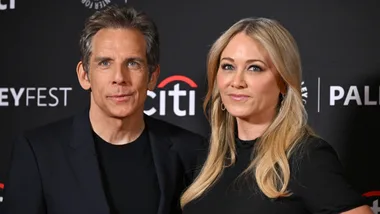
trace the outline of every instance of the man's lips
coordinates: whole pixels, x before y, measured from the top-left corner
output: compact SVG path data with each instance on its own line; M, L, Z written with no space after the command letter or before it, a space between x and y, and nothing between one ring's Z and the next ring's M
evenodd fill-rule
M107 98L118 102L122 102L127 100L134 94L132 93L126 93L128 94L123 94L113 95L107 96Z

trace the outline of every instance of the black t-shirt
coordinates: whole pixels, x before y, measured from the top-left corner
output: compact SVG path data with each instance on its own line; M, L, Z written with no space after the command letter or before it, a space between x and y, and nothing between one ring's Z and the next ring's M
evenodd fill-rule
M207 214L211 213L226 214L272 214L276 213L287 214L302 214L315 213L322 214L343 212L362 205L366 203L365 199L355 192L352 188L345 180L343 174L343 168L340 163L334 150L327 142L317 138L312 137L307 140L298 148L289 161L291 170L291 179L288 188L293 194L289 197L276 199L269 199L262 193L258 187L254 176L239 176L249 165L255 140L251 141L245 141L237 139L237 162L232 166L226 167L219 180L199 198L194 200L187 204L184 208L183 214Z
M160 196L160 192L156 173L152 156L147 130L144 130L142 134L133 142L123 145L113 145L106 142L94 133L94 138L99 161L104 189L111 214L128 214L132 213L147 214L155 214L157 213Z

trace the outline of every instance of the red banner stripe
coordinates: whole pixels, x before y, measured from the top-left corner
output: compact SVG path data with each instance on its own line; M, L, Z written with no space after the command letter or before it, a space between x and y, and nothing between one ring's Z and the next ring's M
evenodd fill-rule
M362 194L366 197L380 196L380 191L371 191L369 192Z

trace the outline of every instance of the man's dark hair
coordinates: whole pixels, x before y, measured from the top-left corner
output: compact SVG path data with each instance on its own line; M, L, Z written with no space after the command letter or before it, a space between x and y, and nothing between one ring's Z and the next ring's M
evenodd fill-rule
M140 31L144 35L146 43L146 55L149 68L149 73L151 74L159 64L159 36L156 24L154 22L147 14L141 11L138 11L131 7L123 6L111 5L102 10L96 12L91 16L87 20L80 39L80 45L81 59L83 63L84 69L88 74L89 68L89 62L92 52L92 38L99 30L107 28L116 28L135 29Z

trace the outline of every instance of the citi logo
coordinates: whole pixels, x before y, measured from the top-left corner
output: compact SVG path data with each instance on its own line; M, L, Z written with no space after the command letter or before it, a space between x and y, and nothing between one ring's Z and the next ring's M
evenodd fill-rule
M2 183L0 183L0 190L2 190L4 189L4 184ZM0 204L3 200L3 198L0 194ZM1 192L2 191L0 191L0 192Z
M9 0L7 5L7 3L3 3L7 1L1 0L0 1L0 10L15 9L15 1L17 0Z
M188 77L180 75L175 75L168 77L158 84L157 88L160 89L156 92L152 91L147 92L148 97L159 100L158 109L151 107L150 109L144 110L144 113L149 116L157 113L161 116L167 115L167 111L171 110L177 116L195 116L195 91L193 89L198 87L196 83ZM181 86L185 83L187 86L187 88L191 88L190 90L182 89L181 90ZM172 108L168 107L167 105L171 100L173 103ZM171 85L171 83L175 83L170 90L167 86Z
M373 203L371 208L374 214L379 214L380 212L379 202L380 196L380 191L372 191L365 193L362 195L368 198L372 198L370 199L374 198Z

